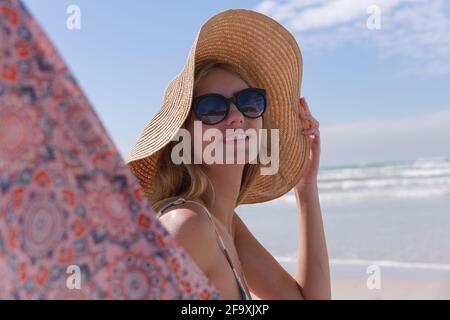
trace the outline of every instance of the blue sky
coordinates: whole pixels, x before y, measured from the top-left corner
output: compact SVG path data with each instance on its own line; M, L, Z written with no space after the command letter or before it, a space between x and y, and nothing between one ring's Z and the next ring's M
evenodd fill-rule
M77 78L123 155L127 154L145 126L160 107L164 90L170 80L182 69L195 36L202 24L213 15L229 8L245 8L260 11L276 19L294 34L301 48L304 60L302 93L307 99L314 115L322 125L322 165L339 165L350 163L403 160L427 157L450 156L450 3L445 0L362 0L208 1L174 1L58 0L24 0L25 3L41 24ZM66 10L69 5L78 5L81 10L81 30L69 30L66 26L67 15ZM380 10L381 30L368 30L366 23L372 13L365 10L374 3Z

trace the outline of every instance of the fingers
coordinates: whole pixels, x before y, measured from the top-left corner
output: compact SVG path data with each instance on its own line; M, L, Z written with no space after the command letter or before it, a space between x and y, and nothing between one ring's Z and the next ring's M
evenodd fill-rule
M320 125L319 121L317 121L314 117L310 116L306 116L306 117L301 118L306 124L309 128L314 127L319 127Z
M306 101L305 97L302 96L300 99L301 108L304 114L308 116L311 116L311 114L308 103Z
M299 108L299 112L301 117L307 116L306 115L306 109L303 105L303 99L305 98L301 97L300 99Z
M320 124L312 115L310 111L309 107L304 97L300 97L300 119L304 124L305 129L302 130L302 134L304 135L316 137L320 137L320 132L319 128Z
M312 128L316 127L319 128L320 124L311 114L310 110L305 98L301 96L300 101L300 118L306 128Z
M316 127L312 128L304 129L302 132L303 135L307 135L320 136L320 132L319 128Z

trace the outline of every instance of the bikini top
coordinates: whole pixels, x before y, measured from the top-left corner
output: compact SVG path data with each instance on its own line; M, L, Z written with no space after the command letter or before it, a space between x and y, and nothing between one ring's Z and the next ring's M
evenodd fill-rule
M190 200L186 200L182 198L178 198L178 199L168 203L163 206L157 213L158 218L163 215L165 210L172 206L190 202L190 203L194 203L199 205L203 208L210 220L213 226L216 236L217 242L220 248L223 252L234 274L238 284L241 294L243 300L252 300L251 295L245 283L237 271L233 264L227 249L224 242L217 229L211 214L205 206L198 202Z

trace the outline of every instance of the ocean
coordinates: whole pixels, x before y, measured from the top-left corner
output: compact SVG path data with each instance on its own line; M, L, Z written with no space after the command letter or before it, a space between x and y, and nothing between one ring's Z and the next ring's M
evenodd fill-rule
M332 272L339 273L355 270L364 273L366 267L374 264L394 271L401 275L413 271L422 274L450 277L450 158L433 158L399 162L372 163L347 166L321 168L318 183L320 200ZM292 271L296 263L298 231L296 199L292 191L278 199L260 204L238 206L237 212L259 241L288 269Z
M439 196L450 196L450 158L435 158L433 159L419 159L414 161L392 162L336 167L331 167L320 170L319 177L320 200L326 202L335 202L339 203L348 202L359 202L374 199L416 199L420 198L424 199ZM296 202L294 195L286 195L283 200Z

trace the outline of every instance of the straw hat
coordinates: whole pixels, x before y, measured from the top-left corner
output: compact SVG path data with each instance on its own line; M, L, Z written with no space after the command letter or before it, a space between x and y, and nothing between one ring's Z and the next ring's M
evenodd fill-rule
M309 138L302 134L303 125L299 118L299 103L302 74L302 56L295 38L280 24L266 15L246 9L233 9L224 11L210 18L201 28L196 37L183 70L171 81L165 91L162 108L147 126L131 151L126 161L143 188L146 195L150 196L157 187L154 178L157 161L163 147L168 144L188 117L192 101L195 71L204 63L211 60L234 65L245 72L253 81L255 86L267 89L267 110L263 117L270 117L274 127L279 129L279 169L276 175L258 175L241 203L246 204L268 201L279 197L291 190L298 182L305 171L309 157Z

